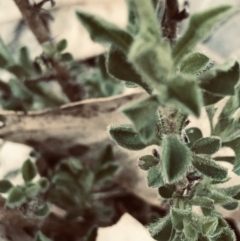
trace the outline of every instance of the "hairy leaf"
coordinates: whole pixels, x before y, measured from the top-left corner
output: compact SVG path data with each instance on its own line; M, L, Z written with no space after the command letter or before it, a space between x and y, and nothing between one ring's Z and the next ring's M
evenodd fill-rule
M158 188L164 185L165 183L163 179L162 170L162 166L160 162L157 165L152 167L148 170L147 177L148 186L154 188Z
M206 176L216 180L222 180L226 178L228 173L227 169L219 165L209 157L208 156L200 155L195 155L194 154L192 163L193 165L198 171Z
M7 66L7 70L12 73L20 79L24 79L29 77L30 76L26 69L19 65L12 65L8 67Z
M219 150L221 146L221 139L218 137L213 136L209 137L205 137L200 139L195 142L191 148L192 151L197 154L206 154L210 155L213 154Z
M26 160L22 166L22 176L25 182L29 182L36 176L37 172L36 167L32 162L32 161L28 159L29 160Z
M231 7L229 6L221 6L216 8L210 9L204 12L194 14L190 19L189 27L185 33L180 39L175 46L173 50L173 56L175 64L176 65L178 65L187 53L191 52L196 45L201 41L205 39L211 32L210 30L215 26L222 20L228 16L230 15L230 11Z
M96 183L103 182L110 179L111 181L115 175L119 172L120 168L119 164L115 163L106 163L106 164L102 166L100 170L96 173L95 177L95 181L98 182Z
M42 188L41 187L38 183L30 183L26 185L23 190L25 194L28 198L33 198L37 196L41 191Z
M0 180L0 193L6 193L13 187L12 183L8 180L2 179L4 180Z
M149 231L151 235L154 239L164 241L168 241L170 238L172 231L172 224L170 215L168 215L165 217L160 219L156 222L149 225L148 226Z
M33 64L30 58L29 51L27 47L22 47L19 52L19 62L23 67L29 74L34 74L35 71L34 70Z
M180 66L180 70L182 73L189 74L195 74L199 71L203 70L209 64L210 60L207 56L203 54L198 52L194 52L187 55L183 60Z
M179 107L185 111L186 113L193 114L198 117L200 115L202 103L202 97L197 84L194 78L189 76L179 75L172 79L168 82L168 98L178 107Z
M213 208L214 202L215 201L207 197L201 196L195 196L191 199L190 199L188 203L195 206L199 206L209 208Z
M183 229L183 219L185 218L189 219L191 215L191 209L186 209L172 208L171 211L171 217L172 223L174 227L175 228L180 231L184 230Z
M44 177L42 177L38 182L38 186L39 184L41 188L41 192L43 192L43 193L47 191L50 185L50 183L48 179Z
M108 53L107 62L107 66L109 74L116 78L120 80L133 82L134 83L144 88L147 92L151 93L151 88L142 78L136 71L131 63L128 62L127 57L125 53L119 49L114 47L111 47L109 52Z
M77 11L77 16L80 21L86 27L89 32L91 37L94 41L98 41L102 43L113 44L118 47L122 50L127 52L129 48L132 43L133 39L133 37L126 31L113 24L108 22L105 20L101 18L88 13Z
M137 132L144 143L148 143L152 141L156 136L156 112L159 106L159 102L157 97L155 96L151 96L146 99L134 103L129 105L122 110L122 111L133 123Z
M222 99L223 99L223 96L221 95L216 95L213 93L203 90L202 91L202 96L204 104L204 106L206 106L211 105L216 103Z
M233 170L237 175L240 175L240 137L238 137L232 140L227 142L223 142L223 146L230 147L235 153L234 167Z
M161 160L163 168L163 176L167 183L173 183L179 180L186 172L191 161L191 153L184 143L175 135L171 134L173 135L164 136L163 138L162 145L163 152L162 150L162 160Z
M145 144L141 139L140 137L134 129L132 125L126 124L128 125L110 126L109 129L109 133L113 140L120 146L127 149L132 150L139 150L143 149L148 146L155 143L153 143Z
M157 165L160 161L160 160L155 157L151 155L146 155L141 157L140 156L138 166L143 170L149 170L149 168L150 168Z
M206 107L205 108L210 124L211 132L212 135L213 129L213 118L217 110L217 109L214 105L210 105Z
M8 62L6 58L0 53L0 68L6 68L8 64Z
M206 91L207 91L216 95L220 95L224 96L229 95L234 95L235 91L234 87L237 83L239 79L239 63L234 60L231 60L226 63L222 66L211 70L206 72L205 74L200 76L200 87Z

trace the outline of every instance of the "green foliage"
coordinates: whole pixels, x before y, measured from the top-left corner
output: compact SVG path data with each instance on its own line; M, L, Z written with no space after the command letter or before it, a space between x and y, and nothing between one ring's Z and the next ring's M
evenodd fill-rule
M0 180L0 191L1 193L5 193L9 191L12 187L13 186L11 182L9 180L3 179L4 180Z
M148 170L152 167L158 164L160 160L155 157L151 155L145 155L147 156L143 156L139 158L139 162L138 166L143 170Z
M167 216L161 219L154 223L151 223L148 227L149 231L151 235L155 240L162 241L166 241L170 240L171 234L173 229L170 215L167 215Z
M129 125L111 126L109 128L109 133L113 140L120 146L127 149L132 150L139 150L143 149L148 146L155 143L152 142L152 143L145 144L141 139L141 138L137 132L135 131L133 126L128 124Z
M152 141L155 137L156 127L156 112L158 108L159 104L159 102L156 96L151 96L146 99L130 105L124 108L122 111L135 125L135 129L144 143L148 143Z
M35 165L33 164L31 160L28 159L27 162L26 160L22 166L22 175L25 182L29 182L33 180L32 179L36 176L37 172Z
M180 39L175 46L173 50L173 57L175 65L178 65L185 56L187 54L192 51L195 46L200 42L206 38L210 33L209 29L210 30L215 26L221 21L228 16L230 16L231 8L230 6L221 6L216 8L210 9L204 12L194 14L191 18L190 21L189 26L187 30L183 36Z
M192 151L196 154L206 154L210 155L213 154L219 150L221 146L221 139L218 137L211 136L211 137L202 138L196 141L191 148Z
M99 17L86 13L78 11L77 16L79 20L88 30L90 34L92 39L96 41L100 41L102 43L113 44L125 51L127 49L128 49L132 42L132 36L126 31L121 29L115 25L112 24Z
M193 52L195 53L191 53L186 56L181 63L179 69L181 73L190 74L195 74L205 69L209 63L210 61L210 60L207 56L203 54L198 52Z
M14 187L12 187L9 191L7 200L6 201L6 205L12 208L20 206L26 202L27 200L26 195L25 195L23 190L22 187L18 186Z
M174 183L179 180L180 180L182 176L186 173L189 165L191 161L191 154L189 150L180 140L176 135L167 135L169 136L164 136L162 143L163 152L162 153L162 173L163 177L167 184L168 183Z

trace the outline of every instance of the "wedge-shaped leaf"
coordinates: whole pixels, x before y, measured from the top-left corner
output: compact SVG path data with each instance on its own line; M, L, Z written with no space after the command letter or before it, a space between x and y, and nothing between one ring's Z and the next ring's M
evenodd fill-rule
M213 136L209 137L205 137L198 140L194 143L191 149L194 153L199 154L206 154L210 155L213 154L219 150L221 146L221 139L218 137Z
M100 154L100 156L98 160L98 163L101 165L103 165L107 163L113 162L115 159L112 147L111 145L106 145L105 147Z
M170 240L171 235L172 231L172 224L170 215L168 215L163 218L160 219L156 222L149 225L148 224L148 229L152 237L157 240L166 241Z
M187 240L192 241L197 241L198 239L198 231L192 227L190 220L186 219L183 219L184 228L183 229L184 236L185 236Z
M127 125L110 126L109 129L109 131L110 135L115 142L120 146L127 149L132 150L141 150L154 143L145 144L137 133L132 125L127 124Z
M208 63L209 65L210 60L207 56L203 54L198 52L193 52L195 53L191 53L186 56L181 63L180 67L180 71L183 73L190 74L195 74L200 71L207 67Z
M218 157L214 157L212 158L216 161L222 161L230 163L230 164L234 164L235 158L234 156L216 156Z
M175 46L173 50L173 56L175 64L176 65L178 65L187 53L191 52L196 45L207 37L211 32L210 30L215 26L222 20L228 16L230 15L230 11L231 7L229 6L221 6L216 8L210 9L204 12L194 14L190 19L189 27L185 33L180 39Z
M169 74L172 70L172 61L170 53L170 48L169 43L162 44L158 44L151 34L144 33L136 37L130 49L128 57L129 61L132 63L136 70L141 76L143 80L147 82L151 89L155 89L157 93L161 96L163 96L165 90L162 90L163 86L162 86L166 80Z
M158 188L164 185L165 183L163 179L162 171L162 167L161 163L156 164L158 165L152 167L148 170L147 177L148 186L154 188Z
M159 188L158 191L159 195L164 198L172 198L173 192L174 194L176 187L175 189L175 185L171 185L167 184L168 185L165 185Z
M215 201L207 197L201 196L195 196L191 199L190 199L188 203L195 206L199 206L209 208L213 208L214 202Z
M225 240L237 241L236 236L233 230L229 228L224 228L219 236L216 236L218 237L214 240L217 241L227 241Z
M190 128L186 130L186 134L188 138L189 142L189 144L187 145L191 146L198 140L203 137L201 130L199 128L193 127L195 128Z
M32 162L32 161L28 159L28 160L25 161L22 166L22 176L25 182L29 182L36 176L37 172L36 167Z
M220 95L216 95L213 93L206 91L202 89L202 95L204 106L206 106L211 105L216 103L222 99L223 99L224 96Z
M182 231L184 226L183 221L183 219L189 219L191 216L191 209L186 209L172 208L171 213L171 218L174 229L175 228L180 231Z
M27 199L21 187L17 186L16 187L12 187L9 192L6 202L6 204L7 206L12 208L21 206L21 205L27 201Z
M159 106L159 102L157 97L155 96L151 96L146 99L140 101L129 105L122 110L122 111L133 123L137 132L144 143L148 143L152 141L156 136L156 121L157 119L156 112Z
M183 75L179 75L172 79L168 82L168 97L170 101L171 101L177 106L187 113L193 114L194 115L198 117L200 115L202 103L202 97L198 86L194 77L190 76Z
M129 48L132 43L133 39L133 37L126 31L113 24L108 22L105 20L101 18L91 14L78 11L76 12L77 16L81 23L86 27L89 32L92 39L92 40L97 41L101 43L113 44L118 47L122 50L127 52Z
M218 189L219 191L224 193L225 194L234 198L240 200L240 185L236 185L234 186L229 187L225 188L222 188Z
M137 7L136 3L132 0L127 0L126 2L128 6L128 23L127 28L130 32L135 33L137 33L139 29L139 16L137 14Z
M162 146L162 160L161 160L163 168L163 176L166 182L169 183L173 183L181 179L182 177L186 172L188 168L191 161L191 153L187 146L175 135L173 134L170 135L167 135L163 137Z
M0 193L7 193L13 186L11 182L9 180L3 179L4 180L0 180Z
M195 155L194 154L192 163L195 168L201 173L206 176L216 180L222 180L226 178L228 173L227 169L219 165L209 157L208 156L200 155Z
M60 40L57 44L56 48L58 52L61 52L67 48L67 43L66 39L61 39L63 40Z
M127 57L127 56L124 52L119 49L115 47L111 47L110 51L108 52L107 63L107 67L109 74L116 78L120 80L133 82L134 83L144 88L147 92L151 93L151 87L147 84L137 72L134 68L132 64L128 62Z
M46 202L45 204L33 213L39 218L43 218L47 217L50 212L50 209L48 204Z
M53 241L47 237L40 231L39 230L34 239L34 241Z
M226 146L232 148L235 153L234 167L233 170L237 175L240 175L240 144L239 146L240 142L240 137L238 137L230 141L226 142L223 143L223 146Z
M226 63L222 66L211 70L200 76L200 87L206 91L210 92L216 95L220 95L224 96L229 95L234 95L235 91L234 87L237 83L239 79L239 64L236 60L231 60Z
M160 161L160 160L155 157L151 155L146 155L141 157L140 156L138 166L143 170L148 170L152 167L157 165Z
M209 235L213 234L216 229L216 228L218 224L218 219L215 217L203 217L202 222L202 230L204 235Z
M234 200L234 199L230 197L226 194L217 190L212 190L210 194L209 193L209 198L213 199L215 203L216 204L225 205L230 204L230 205L237 200Z
M226 204L224 204L221 206L227 210L234 210L238 208L239 204L240 203L236 200L231 200L233 201Z

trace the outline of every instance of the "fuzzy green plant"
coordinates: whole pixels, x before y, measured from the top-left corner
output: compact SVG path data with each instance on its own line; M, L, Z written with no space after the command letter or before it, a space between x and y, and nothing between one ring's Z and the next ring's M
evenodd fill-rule
M109 133L112 139L120 146L127 149L137 151L153 145L156 149L153 154L140 157L139 167L147 172L147 181L150 188L158 188L159 195L169 203L170 209L167 215L148 226L151 236L158 241L219 241L223 240L230 241L236 240L235 235L226 222L220 212L215 209L217 204L228 210L233 210L238 207L240 195L240 185L221 189L217 184L229 182L229 170L222 166L220 161L229 161L233 166L233 171L240 176L240 151L239 146L240 140L239 109L240 105L239 98L239 63L235 60L229 60L225 64L208 69L210 58L203 54L193 51L197 44L205 39L218 24L233 13L233 9L229 6L221 6L195 14L190 17L188 28L175 44L168 40L161 31L152 0L127 0L129 11L129 21L125 30L97 16L78 11L77 15L82 24L86 27L94 41L110 46L106 63L109 74L115 78L125 82L126 86L135 87L140 87L148 93L148 97L137 102L131 103L121 111L131 120L132 124L113 125L109 127ZM203 107L207 112L211 128L211 134L207 137L203 137L201 131L197 128L187 129L188 115L199 117ZM231 147L235 153L235 157L213 157L212 155L223 147ZM223 108L215 124L212 123L217 109L215 103L228 96L228 100ZM196 212L196 207L202 211Z

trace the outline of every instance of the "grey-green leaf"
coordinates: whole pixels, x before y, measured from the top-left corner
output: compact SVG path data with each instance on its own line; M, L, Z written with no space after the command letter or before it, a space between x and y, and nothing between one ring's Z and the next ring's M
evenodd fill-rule
M148 170L152 167L157 165L158 164L160 160L155 157L151 155L146 155L141 157L140 156L138 166L143 170Z
M89 32L92 39L101 43L108 44L113 44L119 48L124 51L128 51L129 48L132 43L133 39L133 37L126 31L111 23L110 23L103 19L94 15L88 13L77 11L77 16L81 23L86 27Z
M170 215L168 215L163 218L160 219L156 222L149 225L148 224L148 229L151 235L154 239L163 241L167 241L170 239L172 231L172 224Z
M60 40L57 44L56 48L58 52L61 52L67 48L67 43L66 39L61 39L63 40Z
M147 177L148 186L154 188L158 188L164 185L165 183L163 179L162 170L162 166L160 162L157 165L152 167L148 170Z
M191 153L187 146L176 136L176 135L172 134L171 135L167 135L163 137L162 146L162 160L161 160L163 168L163 176L164 180L168 183L173 183L181 179L186 172L188 168L191 161Z
M133 82L134 83L144 88L147 92L151 93L151 89L150 87L146 82L142 80L142 78L137 72L134 68L132 64L128 62L127 57L125 53L119 49L114 47L111 47L108 53L107 62L107 67L109 74L116 78L120 80Z
M199 154L206 154L210 155L213 154L219 150L221 146L221 140L220 138L215 136L210 136L212 137L205 137L198 140L194 143L191 149L194 153Z
M6 202L6 205L11 208L20 206L27 201L27 199L23 191L22 192L22 188L18 186L14 187L12 187L9 192Z
M173 50L173 56L175 64L176 65L178 65L187 53L191 52L194 47L201 41L205 39L211 32L212 28L217 25L221 21L228 16L230 16L230 11L231 7L229 6L221 6L216 8L210 9L204 12L194 14L191 18L189 23L189 27L185 33L180 39L175 46Z
M28 159L24 162L21 171L22 169L22 176L25 182L29 182L36 176L37 172L36 167L32 162L32 161Z
M190 128L186 130L186 134L188 138L189 142L189 146L191 146L198 140L203 137L201 130L199 128L195 127L194 128Z
M7 193L13 186L11 182L9 180L3 179L4 180L0 180L0 193Z
M157 97L155 96L151 96L146 99L139 101L129 105L122 110L122 111L133 123L137 132L144 143L148 143L152 141L156 136L156 121L157 119L156 112L159 106L159 102Z
M237 83L239 79L239 64L236 60L231 60L221 66L211 70L207 72L199 77L200 83L200 87L206 91L207 91L216 95L226 96L227 95L234 95L235 93L235 86Z
M165 185L159 188L158 191L159 195L163 198L172 198L172 196L175 191L175 185L171 185L167 184L168 185Z
M228 173L227 169L219 165L209 157L208 156L200 155L194 155L193 158L192 164L198 171L206 176L216 180L222 180L226 178Z
M207 67L208 63L209 65L210 60L207 56L203 54L198 52L193 52L195 53L191 53L186 56L181 63L180 67L180 71L183 73L188 74L195 74L200 71Z
M109 133L113 140L119 145L124 148L131 150L141 150L150 145L155 143L153 143L145 144L141 139L140 137L134 129L132 125L126 124L128 125L110 126L109 129Z
M187 113L192 114L198 117L200 115L202 104L202 98L200 90L194 77L190 76L183 75L179 75L168 81L168 96L169 100L173 102L176 106L181 108L181 109Z

